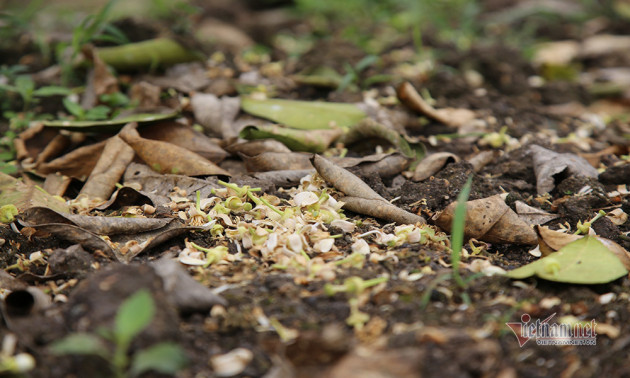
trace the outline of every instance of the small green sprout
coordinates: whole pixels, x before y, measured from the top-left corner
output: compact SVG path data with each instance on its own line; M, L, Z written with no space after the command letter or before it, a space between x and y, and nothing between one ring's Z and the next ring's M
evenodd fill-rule
M14 221L15 220L15 216L18 214L18 210L15 205L11 204L10 204L0 207L0 222L5 223L10 223Z
M358 298L351 298L349 301L350 310L350 314L346 320L346 324L358 330L362 329L365 324L369 321L370 317L367 313L360 311L359 306L359 302Z
M577 230L574 234L578 235L581 234L588 234L590 228L593 223L602 217L606 215L606 213L604 210L600 210L592 219L583 223L579 220L576 226Z
M338 293L344 292L350 295L356 296L362 293L369 288L388 281L388 277L379 277L367 280L363 280L362 278L356 276L352 276L344 280L343 285L334 285L327 283L324 287L324 291L327 296L332 296Z
M191 241L191 246L198 250L206 253L206 259L207 257L206 263L203 267L207 267L213 264L222 261L227 256L228 252L228 248L224 246L219 246L212 248L205 248L198 245L192 242Z
M360 269L362 269L364 265L365 261L365 255L362 254L358 252L354 252L342 260L335 261L334 264L337 265L342 265L347 264L353 267Z
M108 361L114 377L120 378L127 377L135 377L151 370L164 374L173 375L186 365L187 359L183 349L178 345L171 342L161 342L139 351L129 357L129 349L133 339L149 326L155 315L155 304L152 296L147 289L141 289L125 300L121 305L116 315L113 329L109 332L104 332L103 336L87 333L73 333L53 343L50 348L52 353L58 355L96 355ZM108 347L103 337L115 343L113 353Z

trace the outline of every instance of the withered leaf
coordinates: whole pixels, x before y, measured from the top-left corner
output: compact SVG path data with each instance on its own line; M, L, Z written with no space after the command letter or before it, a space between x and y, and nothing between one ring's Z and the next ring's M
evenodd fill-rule
M313 155L311 161L316 170L327 182L331 183L334 187L347 195L342 200L344 207L355 212L393 221L400 224L413 224L418 222L422 223L426 222L423 217L410 213L390 203L377 193L357 176L322 157L318 155Z
M383 219L401 224L408 224L425 223L425 219L421 216L408 212L385 200L368 199L346 196L339 200L344 203L343 208L354 212L360 214L368 215L376 218Z
M266 152L253 157L241 156L245 164L246 169L250 172L260 172L280 170L302 170L311 168L312 166L310 162L310 154L307 154L295 152L286 153L276 152Z
M473 238L492 243L506 243L525 244L532 245L537 243L536 233L529 225L519 218L517 214L506 205L502 195L496 195L490 197L466 202L466 215L464 232L465 238ZM457 202L453 202L441 212L436 214L433 219L438 226L445 230L449 230L451 226L455 208Z
M127 167L132 160L135 154L133 149L117 135L108 139L101 155L97 163L80 192L78 196L84 196L91 199L107 199L115 189L116 183L118 183Z
M184 148L165 142L147 139L141 137L136 129L136 124L130 123L121 130L120 137L133 148L137 155L149 165L154 170L161 173L173 173L191 176L206 175L218 175L231 176L228 172L197 154Z
M216 304L227 306L227 301L221 297L213 293L211 289L201 284L191 277L187 270L168 256L166 256L158 260L150 263L153 268L162 279L165 290L170 300L180 312L184 313L197 312L207 312Z
M213 162L218 163L224 159L228 154L221 148L216 141L195 130L191 127L175 121L166 121L144 126L139 131L141 136L145 138L167 142L187 149Z
M537 145L530 145L529 150L532 156L537 183L537 191L539 195L549 192L555 188L555 176L561 174L566 171L568 174L596 178L598 174L597 170L593 167L584 159L574 154L568 153L564 153L560 154Z
M39 164L36 168L37 173L46 175L52 173L57 173L84 181L90 174L96 165L101 154L105 146L106 141L102 141L97 143L81 147L70 152L52 161Z
M445 152L438 152L424 157L416 167L412 179L414 181L422 181L434 175L441 170L447 165L451 163L457 162L460 160L458 156L451 153Z
M31 182L26 183L20 180L0 172L0 206L12 204L21 212L32 207L41 206L56 210L57 211L67 213L70 211L68 205L63 201L57 198L38 188Z
M62 214L48 208L42 207L33 207L26 210L22 213L20 222L25 226L33 227L42 224L59 223L72 224L92 232L102 235L133 234L163 227L171 221L171 219L159 218L137 218L115 217L93 216L69 214Z

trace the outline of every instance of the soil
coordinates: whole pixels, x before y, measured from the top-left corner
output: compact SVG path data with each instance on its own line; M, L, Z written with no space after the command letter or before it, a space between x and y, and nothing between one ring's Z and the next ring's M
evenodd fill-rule
M122 300L138 288L150 288L159 309L150 327L140 335L130 350L137 351L157 341L173 340L187 351L189 363L178 377L214 377L210 357L244 347L254 355L238 377L368 377L549 377L630 376L630 280L627 275L610 283L597 285L572 285L531 278L517 281L499 276L476 276L465 268L460 271L468 283L464 289L446 275L452 274L450 253L443 245L409 243L387 250L397 257L364 264L363 268L339 267L334 283L356 276L369 279L387 274L389 282L368 293L360 308L370 319L361 330L345 323L351 313L348 294L325 295L322 279L301 280L290 271L278 270L260 258L246 253L243 260L191 271L196 279L209 288L218 288L228 304L202 313L178 313L166 299L158 277L146 264L183 248L185 239L209 248L219 242L206 232L191 232L146 251L131 265L114 264L103 256L93 256L89 266L64 264L66 275L46 276L45 265L31 265L22 272L11 265L39 250L67 249L72 244L52 237L26 236L1 225L0 267L27 284L58 287L55 302L44 312L9 317L3 306L4 321L0 326L0 338L10 332L19 335L18 351L30 352L38 362L29 377L69 377L108 376L107 363L94 356L53 356L47 346L68 333L109 327ZM587 105L593 100L584 87L575 83L553 82L534 88L527 81L538 71L524 58L522 52L503 45L481 46L464 52L447 50L438 61L442 68L429 78L418 78L412 85L427 88L435 100L435 108L454 107L471 109L495 120L490 131L499 131L504 125L512 138L531 137L525 145L505 152L476 173L467 161L454 162L421 183L398 178L362 177L374 190L403 209L429 218L455 201L470 174L473 178L470 200L507 192L509 206L517 200L560 216L546 225L554 229L592 219L598 211L619 208L630 214L630 196L610 197L608 193L629 182L630 164L614 154L602 157L602 162L609 161L597 178L557 175L555 188L545 201L537 201L535 169L526 147L532 142L559 152L585 153L572 144L556 144L539 136L551 129L565 138L584 122L579 117L550 114L548 106L576 102ZM532 340L521 347L506 322L520 322L522 314L529 314L534 321L555 315L551 323L570 317L600 324L595 346L544 346ZM295 66L295 73L324 61L346 59L354 64L362 58L360 48L332 40L320 43ZM536 260L527 247L509 244L487 244L477 257L508 271ZM630 250L630 221L617 226L605 217L593 223L594 232ZM300 87L278 93L278 97L354 101L358 94ZM455 138L428 145L429 152L452 151L465 158L487 148ZM348 212L349 217L363 221L362 232L378 228L393 229L387 222ZM475 69L484 79L482 96L463 79L463 69ZM414 135L421 138L453 132L449 128L431 121ZM334 244L348 256L353 237L332 226L329 233L342 235ZM269 325L270 318L297 334L288 341ZM602 135L599 146L612 144L600 130L591 137ZM156 373L144 373L143 377L161 377ZM118 25L133 29L132 21ZM245 6L239 12L258 12ZM236 254L236 245L230 244L230 254ZM586 185L592 190L577 196ZM410 276L428 269L433 273Z

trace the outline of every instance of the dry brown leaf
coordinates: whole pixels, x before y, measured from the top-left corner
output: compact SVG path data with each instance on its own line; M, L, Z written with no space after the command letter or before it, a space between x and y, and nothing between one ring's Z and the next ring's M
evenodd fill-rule
M252 157L266 152L287 153L292 151L282 143L276 140L272 139L264 139L262 140L255 140L239 143L233 144L226 147L227 151L233 154L241 154Z
M63 175L71 177L83 181L89 176L96 164L105 146L106 141L102 141L97 143L81 147L70 152L60 157L49 162L39 164L36 168L37 172L41 174L59 173Z
M367 215L381 219L394 222L398 224L409 224L424 223L426 222L424 218L418 215L406 211L387 201L380 199L367 199L356 197L347 196L341 198L340 201L344 203L343 208L359 214Z
M516 212L522 220L523 219L527 224L534 225L543 224L548 222L559 217L558 215L548 213L542 210L528 205L521 201L516 201L515 204Z
M196 120L209 132L212 134L226 139L238 136L238 130L234 127L236 117L240 110L240 97L229 97L225 96L220 98L212 94L195 94L191 99L191 103Z
M565 245L576 240L581 238L581 236L570 233L552 230L545 226L535 226L535 230L538 235L539 248L543 256L547 256L547 255L560 249Z
M109 198L123 174L129 164L133 159L135 154L134 150L117 135L108 139L97 163L80 192L78 196L85 196L91 199L105 199Z
M400 224L406 224L425 223L424 218L415 214L406 211L388 202L358 177L346 170L318 155L313 155L311 162L321 176L339 190L348 195L340 200L344 203L344 208L355 212L393 221Z
M480 172L485 166L494 161L501 155L501 151L497 150L488 150L486 151L482 151L472 157L468 158L467 160L473 167L473 172Z
M262 172L280 170L301 170L313 168L310 162L310 154L294 152L287 153L283 152L267 152L251 157L241 155L246 168L249 172Z
M137 103L139 109L155 109L161 106L160 94L161 96L161 88L158 86L145 81L140 81L140 82L133 84L129 90L130 94L130 99L133 103Z
M555 188L555 181L554 176L561 174L566 171L570 174L596 178L598 174L597 170L590 165L586 160L574 154L568 153L564 153L560 154L537 145L529 145L529 151L532 156L534 164L534 169L537 181L537 191L539 195L549 192Z
M404 82L397 88L397 94L400 101L410 109L415 112L423 115L438 122L451 126L461 126L471 121L476 118L475 113L467 109L461 109L447 108L437 110L423 99L422 97L409 82Z
M164 121L142 127L139 131L141 136L144 138L166 142L185 148L215 163L221 162L228 154L219 145L216 141L197 131L191 127L175 121Z
M121 138L133 148L137 155L149 165L154 170L161 173L175 173L189 176L208 175L220 175L231 176L228 172L197 154L184 148L165 142L146 139L141 137L136 129L136 123L130 123L124 127L119 134Z
M47 174L46 178L42 187L48 193L54 196L63 196L66 191L72 180L70 177L65 176L58 174Z
M337 189L349 196L365 199L373 199L388 202L377 193L367 184L358 177L346 170L329 161L325 158L314 154L310 160L318 172L325 180L333 185Z
M460 160L458 156L451 153L445 152L440 152L429 155L422 159L415 169L412 179L414 181L422 181L434 175L441 170L451 163L457 162Z
M490 197L466 202L467 208L464 233L466 238L473 238L492 243L509 243L533 245L537 243L537 237L535 232L529 225L519 218L517 214L506 205L502 195L496 195ZM441 212L436 214L433 219L438 226L445 230L450 230L456 205L456 202L454 202Z

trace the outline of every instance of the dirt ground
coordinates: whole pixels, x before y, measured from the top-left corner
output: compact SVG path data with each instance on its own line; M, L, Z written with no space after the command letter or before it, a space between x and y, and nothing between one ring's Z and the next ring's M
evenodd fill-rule
M212 358L242 347L251 353L233 375L240 377L560 377L630 376L630 280L627 275L606 284L584 285L553 282L537 278L515 280L499 275L479 276L467 269L476 259L508 271L537 260L528 245L475 242L483 247L476 255L463 258L462 278L472 278L464 289L451 278L451 253L444 242L406 243L391 247L377 245L376 234L364 237L383 259L366 262L361 268L345 264L338 265L332 281L296 268L281 268L258 253L249 253L226 236L216 237L205 231L189 231L143 252L126 266L103 254L81 251L58 264L52 275L47 268L51 261L19 268L15 264L38 250L51 257L57 249L67 251L74 243L55 236L33 236L4 225L0 227L0 267L17 280L1 276L2 289L15 291L31 285L42 288L55 299L48 309L36 310L30 296L3 305L0 338L10 333L18 335L17 352L27 352L36 359L36 367L25 375L36 377L111 377L106 361L94 356L58 356L50 353L50 344L70 333L109 327L121 302L139 288L149 288L157 305L155 318L130 347L133 352L159 341L173 341L185 349L189 362L177 377L220 377ZM469 201L507 193L507 204L514 210L517 199L559 217L544 224L552 229L575 228L578 222L592 219L599 210L630 212L630 195L612 196L608 194L630 183L628 92L604 97L578 81L550 80L534 85L542 70L512 45L480 43L463 52L427 33L423 35L424 46L438 52L433 73L408 80L415 88L426 88L436 109L461 108L472 110L487 123L485 133L504 131L519 144L494 148L479 142L479 136L454 136L459 129L431 120L408 117L405 127L410 138L423 142L428 154L451 151L463 160L448 165L417 183L400 174L389 177L368 175L360 177L381 196L401 208L429 219L455 201L469 176L473 177ZM188 272L204 286L213 289L227 302L204 311L177 311L149 263L180 253L188 241L207 248L225 244L233 256L243 252L243 258L207 267L189 267ZM599 324L595 346L540 346L532 339L522 347L506 322L520 322L523 313L542 320L555 313L552 323L571 318ZM537 191L535 166L529 148L532 144L593 159L600 175L591 178L565 173L556 175L553 190L543 200ZM326 61L342 71L342 61L354 65L367 54L349 42L329 39L292 62L283 51L271 49L271 61L286 61L283 75L292 75ZM375 230L394 233L394 224L346 210L345 215L359 224L353 233L328 225L339 258L348 257L359 234ZM385 275L390 279L359 295L360 309L369 319L361 328L348 325L352 295L342 292L327 296L326 283L340 284L348 277L360 277L366 280ZM340 91L303 84L276 85L276 98L353 102L362 100L362 91ZM253 23L259 11L240 1L236 10L223 10L230 22L254 38L267 38L293 22L270 26ZM630 220L617 225L604 216L591 225L595 233L630 250ZM537 29L536 38L550 40L582 40L588 37L576 24L556 22ZM580 72L630 65L627 51L617 50L605 55L579 59ZM615 20L601 21L596 33L628 36L627 24ZM606 106L624 111L606 118L603 128L583 116ZM466 159L491 149L499 152L479 170ZM268 193L288 203L289 195L280 185L256 181ZM398 39L382 56L414 46L410 36ZM388 81L369 86L381 97L392 96L393 83ZM393 70L394 61L362 71L362 78ZM220 165L228 171L245 170L238 156L229 157ZM486 14L509 8L512 2L484 2ZM359 157L373 145L348 150L349 156ZM236 94L232 84L211 91ZM466 75L474 70L483 80L479 84ZM233 54L226 49L227 68L240 70L229 62ZM11 313L11 309L26 309L24 314ZM391 107L402 112L405 108L399 103ZM167 376L149 372L142 377ZM1 57L0 64L15 63ZM129 73L129 80L142 73ZM472 254L471 243L464 246Z

